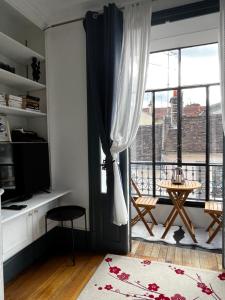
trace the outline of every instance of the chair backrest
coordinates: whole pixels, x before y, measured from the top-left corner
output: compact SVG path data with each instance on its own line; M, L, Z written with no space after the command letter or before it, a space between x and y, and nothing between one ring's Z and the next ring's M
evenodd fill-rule
M139 190L137 186L133 180L132 178L131 180L131 184L135 190L138 196L141 197L142 197L142 195Z

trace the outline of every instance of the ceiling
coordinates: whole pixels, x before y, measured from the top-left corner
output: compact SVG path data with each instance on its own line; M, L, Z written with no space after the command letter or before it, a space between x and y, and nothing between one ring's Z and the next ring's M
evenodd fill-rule
M116 0L112 1L108 0L4 0L7 2L27 18L35 24L42 29L54 24L66 21L77 18L83 17L87 10L101 10L102 6L110 2L115 2L119 7L127 3L136 2L138 0ZM182 5L200 1L198 0L154 0L153 5L153 10L155 11L168 8Z

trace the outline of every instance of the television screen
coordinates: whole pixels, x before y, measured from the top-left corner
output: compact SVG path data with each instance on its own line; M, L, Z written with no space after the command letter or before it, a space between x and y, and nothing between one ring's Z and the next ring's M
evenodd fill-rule
M36 192L42 191L48 189L50 185L49 160L48 143L43 142L39 143L13 143L13 160L14 164L15 184L15 190L11 190L6 189L2 197L2 202L11 200L16 201L16 200L21 201L21 199L30 197Z

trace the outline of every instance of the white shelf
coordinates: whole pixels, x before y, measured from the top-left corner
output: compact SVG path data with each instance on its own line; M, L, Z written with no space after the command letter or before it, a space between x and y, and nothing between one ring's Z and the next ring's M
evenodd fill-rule
M29 91L40 90L45 88L45 85L39 83L21 76L7 71L2 69L0 69L0 84L4 84L8 86L15 88L13 89L18 89L22 91Z
M5 106L0 105L0 114L11 115L27 117L46 117L47 114L45 113L33 111L17 108Z
M1 214L1 222L2 224L7 222L18 217L27 213L37 208L47 204L53 201L70 193L70 192L71 191L68 190L64 191L53 191L50 193L42 193L36 194L30 199L25 201L12 203L10 202L5 205L5 206L9 206L13 204L20 205L27 205L27 207L23 209L18 211L12 210L8 210L2 209Z
M12 59L14 61L23 64L30 64L32 61L32 57L37 57L38 60L43 61L45 58L41 55L31 49L27 47L15 40L1 32L0 33L0 53L5 56Z

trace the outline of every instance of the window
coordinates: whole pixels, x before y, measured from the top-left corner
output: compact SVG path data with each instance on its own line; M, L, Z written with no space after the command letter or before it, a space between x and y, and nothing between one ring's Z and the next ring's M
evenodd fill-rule
M181 165L186 178L190 180L199 180L202 184L202 189L191 194L192 201L201 201L211 199L222 200L223 140L219 74L218 43L205 45L170 50L150 54L149 67L147 81L147 85L139 128L136 139L131 148L131 175L138 185L143 194L151 194L155 196L166 196L166 192L157 186L157 181L163 179L171 179L172 171L176 165Z

